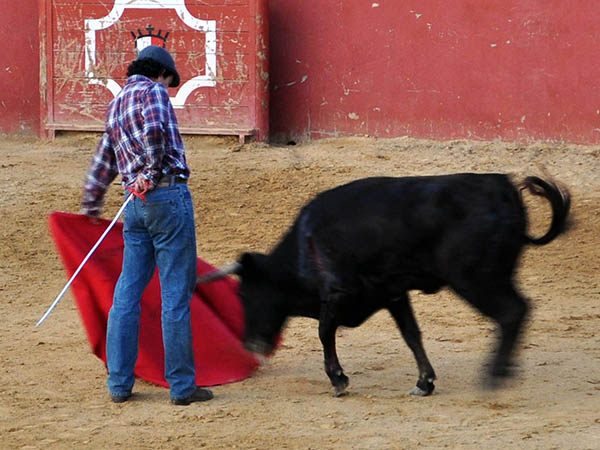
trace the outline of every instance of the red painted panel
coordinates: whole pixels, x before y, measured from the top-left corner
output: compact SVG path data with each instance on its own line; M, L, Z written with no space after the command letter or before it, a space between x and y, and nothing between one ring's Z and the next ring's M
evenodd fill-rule
M112 0L108 3L97 1L42 0L46 14L45 30L48 35L45 55L48 96L45 121L48 129L97 129L102 122L108 103L124 84L127 67L136 56L136 45L149 38L164 44L174 57L182 82L178 88L170 89L172 102L177 111L180 127L187 132L248 135L254 134L261 140L268 136L268 77L255 71L264 67L267 74L268 31L261 21L267 18L266 0L214 0L210 1L188 0Z
M39 130L39 114L40 104L38 87L39 83L39 76L38 63L39 59L38 16L37 2L33 0L27 0L18 2L2 2L2 25L0 29L0 41L2 45L0 64L0 133L19 134L37 134Z
M600 37L597 21L600 16L600 3L589 0L577 2L526 0L498 2L465 0L450 2L440 0L372 1L272 0L270 6L272 71L271 134L280 139L300 139L330 136L366 134L384 137L406 135L439 139L461 138L519 140L551 139L585 143L600 143L600 108L597 100L600 89L600 66L596 63Z

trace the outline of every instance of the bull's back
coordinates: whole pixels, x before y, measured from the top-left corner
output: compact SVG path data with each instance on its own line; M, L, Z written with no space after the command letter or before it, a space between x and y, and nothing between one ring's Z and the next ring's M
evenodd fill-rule
M500 265L512 266L523 243L522 238L525 228L525 217L518 193L505 174L456 174L455 175L412 177L377 177L358 180L319 194L302 212L306 223L305 230L312 235L322 250L347 268L356 271L394 271L408 273L417 278L438 277L447 278L454 262L467 266L482 264L494 264L494 258L501 257Z

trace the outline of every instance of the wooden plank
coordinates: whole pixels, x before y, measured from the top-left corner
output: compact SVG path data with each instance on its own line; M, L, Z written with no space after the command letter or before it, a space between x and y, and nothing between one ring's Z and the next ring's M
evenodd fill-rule
M226 135L230 135L251 136L256 134L256 129L236 127L233 126L228 128L224 127L180 127L179 128L181 134L203 134ZM97 124L77 124L62 122L55 122L53 123L48 123L47 127L53 130L82 131L89 131L104 132L104 127Z
M227 6L233 7L251 4L251 0L186 0L185 3L186 7L189 8L196 6L212 7ZM101 2L98 0L58 0L51 3L58 5L68 5L74 2L83 5L97 5ZM176 5L180 3L176 0L162 0L161 4L166 5ZM114 4L114 0L110 0L106 6L110 10Z
M144 32L147 26L152 25L155 31L161 30L173 33L183 32L193 29L181 20L174 9L155 10L149 9L125 9L118 21L107 29L116 28L137 32L138 28ZM194 7L188 8L189 13L196 19L216 21L216 30L228 32L248 32L253 25L247 5L233 8L222 7ZM85 30L85 20L94 19L101 19L107 16L112 10L99 3L90 5L72 4L54 4L53 11L56 30L60 32L78 30Z
M205 53L206 42L204 33L189 29L183 32L169 34L166 45L167 50L177 59L180 53ZM252 49L250 42L250 32L228 32L217 30L216 37L217 44L215 54L219 56L235 55L239 53L250 53ZM114 30L96 31L96 50L109 48L115 52L129 52L133 55L135 47L135 41L131 34L131 30ZM52 44L54 51L62 51L66 49L73 51L84 51L85 45L85 35L83 30L66 30L60 32Z
M55 103L61 104L84 105L92 105L96 107L106 107L113 98L112 93L105 87L98 85L90 85L88 78L55 78L54 81ZM251 87L248 83L229 81L217 84L216 88L200 88L193 91L186 101L186 105L205 106L220 106L233 104L248 105L253 104L253 95ZM176 96L177 88L169 89L171 97ZM123 87L126 80L123 78L115 80Z
M253 56L246 54L239 54L234 56L217 58L217 83L232 80L242 82L249 82L249 73L253 68ZM96 65L93 70L95 78L110 78L115 79L124 77L127 72L127 68L134 58L133 54L106 52L96 52ZM85 70L85 56L83 52L76 52L62 51L54 53L53 60L55 68L54 73L54 78L83 78L87 77ZM204 55L190 52L176 59L176 66L183 82L197 76L206 75L206 60Z
M52 98L52 84L49 80L51 79L52 70L51 66L52 62L51 52L52 44L52 20L51 7L48 0L38 0L39 18L40 59L40 133L41 137L52 138L53 134L44 127L45 123L52 120L51 112Z
M248 106L236 106L234 105L226 107L196 107L192 106L182 109L178 109L176 112L177 119L180 126L192 128L197 127L224 127L253 128L249 118ZM103 126L105 118L106 108L97 107L87 104L54 104L53 123L66 123L77 124L80 126L87 126L92 125Z

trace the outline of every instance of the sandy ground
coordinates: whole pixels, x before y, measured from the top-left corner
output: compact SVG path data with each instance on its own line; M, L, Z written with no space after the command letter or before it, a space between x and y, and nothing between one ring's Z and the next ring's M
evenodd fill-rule
M103 364L90 353L85 334L70 292L40 329L32 328L67 280L47 227L47 213L53 210L78 212L82 179L99 136L92 134L61 135L53 142L0 136L0 312L0 448L14 449L113 448L144 449L208 448L225 449L407 449L424 448L507 449L600 449L600 261L598 257L600 214L600 148L456 141L440 142L409 140L339 139L294 146L238 145L235 139L188 137L185 142L193 175L190 184L195 202L199 256L216 265L231 261L244 250L267 251L289 225L301 205L320 190L363 176L433 174L463 171L512 173L517 177L540 173L540 163L573 193L573 227L570 233L543 247L527 249L517 277L522 290L532 300L533 314L520 347L518 377L503 390L491 392L481 389L481 372L494 342L495 326L448 291L428 296L412 292L413 305L422 330L425 346L438 375L435 394L424 399L406 395L418 376L413 358L386 311L378 313L360 328L339 330L338 346L341 362L350 378L349 395L336 399L322 367L322 354L315 321L295 317L288 323L282 348L260 371L246 381L216 387L213 402L182 407L170 406L168 390L138 380L135 399L119 406L108 401ZM546 204L529 200L533 231L543 232L548 220ZM104 216L112 217L123 198L116 185L110 190Z

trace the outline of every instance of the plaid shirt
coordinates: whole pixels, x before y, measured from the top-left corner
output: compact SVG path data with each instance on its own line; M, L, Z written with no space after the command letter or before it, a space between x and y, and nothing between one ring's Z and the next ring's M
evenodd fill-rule
M104 196L110 184L120 172L123 186L133 183L140 172L145 179L156 185L164 174L177 175L186 179L190 176L186 162L183 144L178 128L178 124L169 97L168 90L161 84L141 75L134 75L129 77L125 86L109 104L105 126L105 132L98 146L86 176L80 213L93 216L100 215L104 200Z

